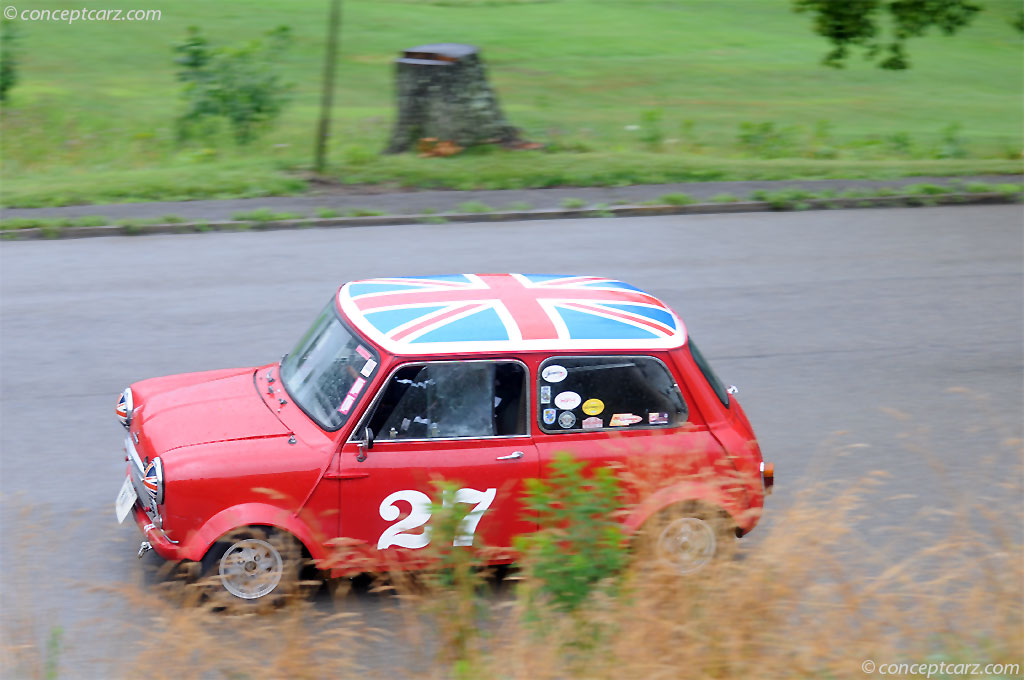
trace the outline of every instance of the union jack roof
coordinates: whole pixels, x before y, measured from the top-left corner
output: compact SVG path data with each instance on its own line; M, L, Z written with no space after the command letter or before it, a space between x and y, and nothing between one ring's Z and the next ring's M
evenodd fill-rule
M465 274L422 277L386 278L353 281L342 286L337 295L338 307L356 328L389 352L400 355L497 351L606 349L610 350L663 349L682 346L687 338L683 322L659 299L625 282L590 276L498 274Z

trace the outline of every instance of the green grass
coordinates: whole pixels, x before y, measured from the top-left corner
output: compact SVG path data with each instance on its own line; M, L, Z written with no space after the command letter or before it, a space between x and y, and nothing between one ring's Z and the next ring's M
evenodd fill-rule
M808 16L791 13L789 0L700 0L616 2L605 0L557 0L534 3L425 3L354 0L346 3L329 172L339 183L468 189L621 184L680 180L903 176L920 173L948 175L1021 171L1021 38L1007 25L1018 5L1016 0L990 0L974 24L956 37L932 36L909 43L914 69L903 73L882 71L854 58L842 72L818 65L828 46L810 31ZM3 114L2 202L11 206L280 195L305 191L316 118L326 5L312 1L225 0L188 6L156 0L148 6L164 11L160 22L20 22L21 73ZM402 48L441 38L479 45L507 116L531 139L548 144L547 151L470 154L448 159L380 156L394 117L392 60ZM194 23L217 44L245 40L279 24L290 24L297 38L293 49L279 59L293 98L278 124L249 147L239 150L225 133L182 148L176 141L172 122L181 109L170 47ZM109 7L133 8L132 3L111 0Z

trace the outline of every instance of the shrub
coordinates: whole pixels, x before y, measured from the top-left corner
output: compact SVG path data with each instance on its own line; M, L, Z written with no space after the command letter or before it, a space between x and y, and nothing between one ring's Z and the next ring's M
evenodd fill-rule
M574 610L588 600L594 588L606 584L614 584L627 559L622 527L614 515L620 504L620 483L609 468L595 468L589 479L584 473L585 464L565 452L554 455L547 478L527 480L524 506L537 515L539 531L516 540L516 546L524 555L529 566L535 589L532 594L564 611Z
M288 88L280 79L277 64L292 42L291 30L285 25L266 33L264 38L233 47L211 48L196 26L189 27L186 39L175 47L178 80L184 84L182 94L188 108L178 119L179 139L186 139L195 135L210 118L225 118L231 126L236 141L243 145L252 141L259 129L270 125L279 115L288 99Z

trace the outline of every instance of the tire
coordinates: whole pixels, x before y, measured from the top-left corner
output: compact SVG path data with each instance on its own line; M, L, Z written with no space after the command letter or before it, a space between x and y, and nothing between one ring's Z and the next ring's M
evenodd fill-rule
M300 574L305 562L301 545L290 533L265 527L247 527L230 532L219 540L208 550L202 561L203 582L207 594L215 607L234 609L277 605L292 597L300 594Z
M728 558L734 554L736 537L734 524L726 513L718 508L704 504L693 503L673 506L663 510L644 524L638 537L639 554L642 558L679 575L691 575L703 571L713 564Z

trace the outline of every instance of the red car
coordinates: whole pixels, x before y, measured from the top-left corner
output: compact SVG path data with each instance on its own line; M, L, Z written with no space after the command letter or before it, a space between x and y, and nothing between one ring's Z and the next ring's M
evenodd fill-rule
M452 501L472 507L454 544L510 548L513 537L536 530L536 520L522 508L523 480L544 477L551 456L566 449L591 465L615 465L629 481L624 527L632 535L656 517L672 519L655 536L656 549L682 573L703 567L721 550L724 526L737 537L754 528L773 480L733 389L723 386L688 336L680 319L662 301L626 283L597 277L505 274L484 274L361 280L344 284L290 353L273 365L151 378L132 384L122 395L116 411L126 429L127 476L115 505L119 522L131 513L145 536L138 556L151 549L167 560L197 562L235 598L260 601L296 577L285 548L300 549L332 577L415 562L429 542L431 481L440 478L461 484ZM512 550L492 554L496 563L514 560Z

